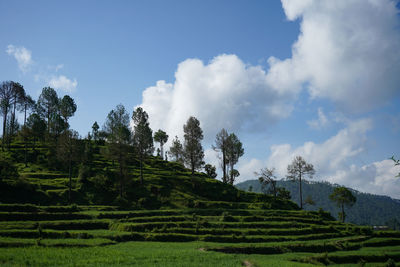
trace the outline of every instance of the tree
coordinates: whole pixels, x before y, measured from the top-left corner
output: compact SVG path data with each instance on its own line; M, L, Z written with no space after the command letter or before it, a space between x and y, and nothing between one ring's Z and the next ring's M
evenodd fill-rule
M98 121L95 121L92 126L92 134L94 141L98 141L99 137L99 126L97 122Z
M33 113L28 117L26 125L29 130L30 128L30 134L33 139L33 149L35 149L35 142L43 138L46 128L46 124L44 120L36 113Z
M278 193L276 184L276 180L275 169L273 168L270 169L266 167L266 168L261 169L260 172L255 172L254 174L259 177L258 178L259 181L261 185L261 189L264 194L272 194L276 199Z
M284 199L289 200L291 199L291 195L289 190L288 190L283 187L277 187L277 197L280 198Z
M184 162L190 167L192 176L194 175L195 170L200 169L204 163L203 159L204 157L204 153L203 148L201 144L201 140L203 139L203 132L200 127L200 123L198 119L192 116L191 116L183 127L184 131L184 148L183 146Z
M14 82L10 81L6 81L1 84L0 89L0 107L2 112L3 120L3 125L2 146L2 150L4 150L4 146L7 139L7 121L9 110L11 107L13 103L12 104L13 90Z
M356 201L356 199L353 195L350 190L345 187L341 186L342 187L336 187L333 192L329 197L331 200L337 204L337 206L341 208L341 212L339 212L339 217L344 223L346 215L344 210L344 206L353 206Z
M160 154L162 159L163 159L164 153L163 149L163 145L168 141L168 136L165 132L160 129L154 134L154 141L160 143Z
M132 118L134 125L134 134L133 138L135 146L138 152L140 161L140 174L141 184L143 184L143 161L145 157L152 154L154 150L152 132L151 128L149 126L148 115L141 107L137 107L133 112Z
M129 115L123 105L119 104L115 109L111 111L107 117L106 125L112 125L112 129L110 129L109 137L109 142L107 143L108 153L108 157L118 162L119 170L118 174L119 188L120 197L122 198L125 191L125 186L127 178L127 163L129 148L129 144L131 140L131 133L129 129ZM107 120L113 120L111 122Z
M223 177L222 180L225 184L226 183L228 182L227 173L226 166L227 168L227 145L228 135L227 131L223 128L216 136L215 143L212 147L216 152L220 152L221 154L219 157L221 161L221 165L223 173Z
M175 138L172 142L172 144L169 150L169 153L174 160L174 161L178 162L183 163L183 147L177 136L175 136Z
M236 178L240 176L240 172L238 170L234 169L230 169L229 173L230 177L230 184L234 185L233 184Z
M10 125L9 130L9 136L11 137L16 133L18 129L18 125L16 119L16 111L22 104L23 106L23 100L25 96L25 91L22 85L16 82L13 82L12 91L12 99L13 109L11 113ZM10 147L11 138L9 138L8 140L8 144Z
M72 165L78 161L80 156L78 143L79 135L77 131L71 130L66 130L61 136L57 144L57 157L62 163L68 167L69 183L68 188L69 186L69 190L68 199L70 205L73 198L71 198L72 186Z
M238 138L234 133L233 133L228 136L227 141L227 147L226 152L227 162L229 165L230 172L229 183L233 185L235 178L234 174L237 174L232 170L234 170L234 166L238 161L240 157L244 155L244 150L242 146L242 144Z
M69 118L73 116L77 109L77 105L76 105L74 100L68 95L65 95L60 101L59 108L60 110L60 114L64 121L67 128L69 127L68 120Z
M37 104L37 113L47 119L47 131L48 135L50 135L52 122L53 119L57 113L58 105L59 100L56 92L53 88L49 87L42 88L42 92L39 97Z
M204 167L205 170L208 177L213 178L213 179L217 177L216 168L216 167L210 164L206 164Z
M296 156L292 162L292 163L288 165L287 170L288 172L287 179L294 181L299 181L299 189L300 205L301 210L303 206L302 191L302 179L308 176L311 179L315 173L315 171L313 165L308 163L300 156Z

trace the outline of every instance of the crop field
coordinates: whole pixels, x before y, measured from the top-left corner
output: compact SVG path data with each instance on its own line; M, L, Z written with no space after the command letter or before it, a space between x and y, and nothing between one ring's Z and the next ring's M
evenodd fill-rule
M94 265L101 266L124 265L153 266L309 266L320 264L355 266L386 266L400 260L400 233L392 231L374 232L368 227L340 223L331 219L324 213L295 210L217 209L186 209L122 211L110 206L42 206L15 204L0 204L0 264L4 266L57 266L62 265L71 266Z

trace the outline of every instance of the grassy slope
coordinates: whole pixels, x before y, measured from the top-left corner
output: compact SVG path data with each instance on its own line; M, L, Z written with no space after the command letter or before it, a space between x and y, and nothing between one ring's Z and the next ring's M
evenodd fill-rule
M95 153L92 169L95 174L89 177L85 183L78 182L75 171L74 188L74 199L80 206L50 206L56 204L65 204L67 197L67 182L66 173L60 169L49 169L46 164L51 158L46 147L39 148L39 155L29 157L36 159L26 168L22 162L22 145L14 144L13 150L5 155L16 162L24 179L16 181L7 180L1 187L0 201L4 203L34 203L43 205L0 204L0 264L6 266L24 265L69 266L96 265L101 266L126 265L149 266L242 266L246 263L255 266L309 266L313 263L348 264L355 267L362 258L374 265L384 264L389 258L400 260L400 232L371 233L370 228L336 222L325 213L300 211L293 202L273 199L264 195L244 192L198 173L195 177L190 177L188 171L177 164L152 158L145 162L145 186L139 184L137 162L133 159L130 163L131 179L127 188L125 210L114 205L118 191L113 180L107 176L115 167L99 153ZM100 181L104 183L102 188L94 184Z

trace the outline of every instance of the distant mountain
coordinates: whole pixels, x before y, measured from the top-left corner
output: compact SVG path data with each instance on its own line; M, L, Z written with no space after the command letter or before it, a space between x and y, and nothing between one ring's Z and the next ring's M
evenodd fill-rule
M366 225L388 225L394 228L398 229L400 225L400 200L389 198L391 197L370 194L366 193L362 193L352 189L353 193L357 199L356 204L352 207L345 210L347 215L346 220L348 222ZM315 203L314 206L305 205L305 210L318 210L320 207L329 212L335 217L338 217L339 208L335 204L330 201L329 196L333 191L334 187L337 186L326 182L319 182L303 181L303 201L307 196L311 196ZM277 181L278 186L283 187L290 191L293 201L299 204L299 189L298 182L284 181ZM261 187L258 180L249 180L238 184L235 187L247 191L251 185L253 192L261 192Z

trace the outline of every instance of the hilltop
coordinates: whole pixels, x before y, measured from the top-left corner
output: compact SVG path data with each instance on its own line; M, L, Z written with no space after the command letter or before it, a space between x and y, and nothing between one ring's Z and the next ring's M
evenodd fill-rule
M351 189L352 193L358 199L353 207L348 208L346 220L352 223L366 225L388 225L392 228L399 229L400 215L400 201L386 196L375 195L361 192ZM303 208L307 210L317 210L321 208L329 212L336 217L340 209L328 199L336 185L325 182L304 181L303 186L303 196L311 196L315 203L314 206L307 205ZM290 181L281 181L276 182L279 187L283 187L290 191L292 200L297 203L299 198L298 184ZM237 183L236 187L243 190L248 190L251 185L252 191L255 192L261 193L261 187L258 180L249 180L238 184Z

